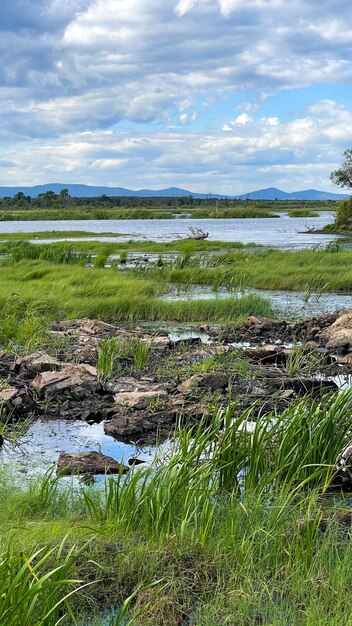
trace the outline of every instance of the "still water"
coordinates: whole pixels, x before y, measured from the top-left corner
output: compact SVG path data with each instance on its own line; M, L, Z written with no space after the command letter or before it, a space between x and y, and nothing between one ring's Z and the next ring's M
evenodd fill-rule
M191 289L185 290L175 288L173 292L161 297L168 301L222 299L230 297L240 297L250 294L256 294L269 299L280 316L284 317L301 318L312 316L319 316L329 312L340 311L344 309L352 309L352 293L331 293L290 291L268 290L249 289L238 291L230 291L223 289L212 291L209 287L205 287L198 285L192 285Z
M0 238L2 233L14 233L60 231L83 231L95 233L109 232L122 234L119 239L106 237L101 238L92 236L92 239L106 241L136 240L169 241L187 237L189 233L189 227L200 228L209 232L209 240L247 243L253 243L284 249L299 249L327 243L339 236L328 234L315 234L307 231L311 229L320 229L325 225L333 221L335 215L331 212L320 212L319 217L309 218L289 218L286 213L281 213L278 218L217 219L148 220L130 220L32 221L0 221Z
M36 419L23 437L19 439L18 445L14 446L7 444L0 450L0 467L10 467L15 474L27 478L42 475L49 469L55 465L61 452L85 452L93 450L100 452L117 460L127 465L129 458L135 457L146 462L151 462L155 455L155 448L147 445L140 447L136 444L119 441L104 433L103 423L90 425L84 421L75 420L69 421L61 419L49 420Z

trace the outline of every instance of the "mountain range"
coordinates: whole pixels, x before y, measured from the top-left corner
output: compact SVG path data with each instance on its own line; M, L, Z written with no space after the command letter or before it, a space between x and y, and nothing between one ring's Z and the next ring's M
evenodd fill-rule
M74 197L98 197L104 195L111 196L159 197L169 197L192 196L195 198L204 199L208 197L215 198L219 198L265 200L315 200L319 201L336 200L347 198L349 194L337 194L313 189L309 189L288 193L273 187L253 191L245 194L226 196L223 194L216 194L194 193L190 191L176 187L172 187L160 190L142 189L136 191L120 187L94 186L75 184L48 183L48 184L32 186L8 186L0 187L0 197L12 196L19 192L21 192L28 196L35 197L39 194L51 191L58 193L63 189L68 189L69 194Z

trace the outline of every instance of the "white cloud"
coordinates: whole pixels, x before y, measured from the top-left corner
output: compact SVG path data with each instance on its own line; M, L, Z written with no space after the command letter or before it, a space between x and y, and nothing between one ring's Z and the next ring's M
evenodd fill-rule
M186 128L172 131L154 130L130 133L117 130L94 130L67 134L58 141L49 142L45 139L38 139L27 144L19 143L2 151L1 161L9 167L0 167L0 184L32 184L62 179L68 182L97 183L134 188L148 187L157 188L175 185L195 191L211 191L232 194L243 193L251 189L268 186L283 187L288 190L301 189L302 185L325 189L330 189L329 174L342 160L342 153L349 139L352 145L352 131L348 137L348 129L352 127L352 110L342 106L329 99L315 104L307 109L305 116L288 122L268 123L271 118L255 119L245 124L225 124L222 131L192 132Z
M234 124L245 125L253 121L252 117L247 114L248 113L244 113L237 116L237 118L231 123Z
M53 179L66 172L76 179L124 184L152 182L182 183L182 177L200 187L210 175L218 187L230 194L230 185L246 185L245 167L252 176L256 167L302 166L308 170L308 162L315 163L319 155L320 172L328 173L331 165L352 141L352 121L350 109L326 98L302 112L295 111L295 88L308 85L352 83L351 39L352 14L348 0L310 2L298 0L164 0L2 0L0 51L3 60L0 69L0 100L2 152L1 176L18 182ZM292 116L288 122L280 110L269 110L270 96L281 91L285 94ZM225 119L223 106L231 101L238 117ZM285 176L296 176L296 169L286 170ZM113 179L114 168L119 181Z

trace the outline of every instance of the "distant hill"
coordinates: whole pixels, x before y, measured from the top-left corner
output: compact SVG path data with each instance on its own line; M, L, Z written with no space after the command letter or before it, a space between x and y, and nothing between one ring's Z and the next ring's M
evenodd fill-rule
M0 197L12 196L19 192L21 192L28 196L36 197L41 193L52 191L58 194L63 189L67 188L71 197L98 197L103 195L110 196L119 196L124 197L128 196L143 197L174 197L191 196L203 199L208 197L215 198L232 198L260 200L337 200L348 197L348 194L338 194L310 189L288 193L275 188L270 188L262 189L244 194L227 196L223 194L215 194L195 193L181 188L173 187L160 190L142 189L135 191L121 187L91 186L78 184L48 183L50 184L32 186L0 187Z
M233 196L242 199L271 200L318 200L322 201L331 200L339 200L350 196L347 194L339 194L311 189L293 192L285 192L276 188L266 188L237 196Z

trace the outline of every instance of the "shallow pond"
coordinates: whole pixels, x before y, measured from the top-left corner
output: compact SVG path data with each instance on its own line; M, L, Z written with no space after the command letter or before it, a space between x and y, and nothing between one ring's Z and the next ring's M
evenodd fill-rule
M286 213L281 213L279 218L214 219L150 220L114 220L30 221L0 221L0 233L32 232L63 231L74 231L81 230L94 233L104 232L125 233L127 229L129 234L120 236L119 241L133 239L139 240L144 239L156 241L170 241L188 236L190 227L200 228L209 232L209 240L224 241L237 241L247 244L251 242L282 249L299 249L327 243L339 236L330 234L315 234L307 232L311 228L320 229L325 225L333 221L334 213L325 211L313 218L289 218ZM113 237L101 237L101 241L118 241ZM100 237L93 237L95 241Z
M193 287L188 290L176 290L172 293L162 297L169 301L209 299L222 299L230 297L242 297L243 295L254 294L260 295L270 300L274 306L282 315L292 317L299 317L318 316L328 312L332 312L347 309L352 309L352 293L309 293L294 291L285 291L263 290L249 289L235 292L222 289L214 292L208 287L203 287L198 285Z
M44 474L56 463L61 452L78 452L97 451L109 456L125 464L133 457L149 462L154 458L155 448L151 446L140 446L121 442L105 434L103 428L103 423L90 425L83 421L69 421L61 419L47 421L40 419L36 419L27 432L18 442L16 446L5 444L0 451L0 465L9 466L16 475L21 474L25 477L33 477Z

